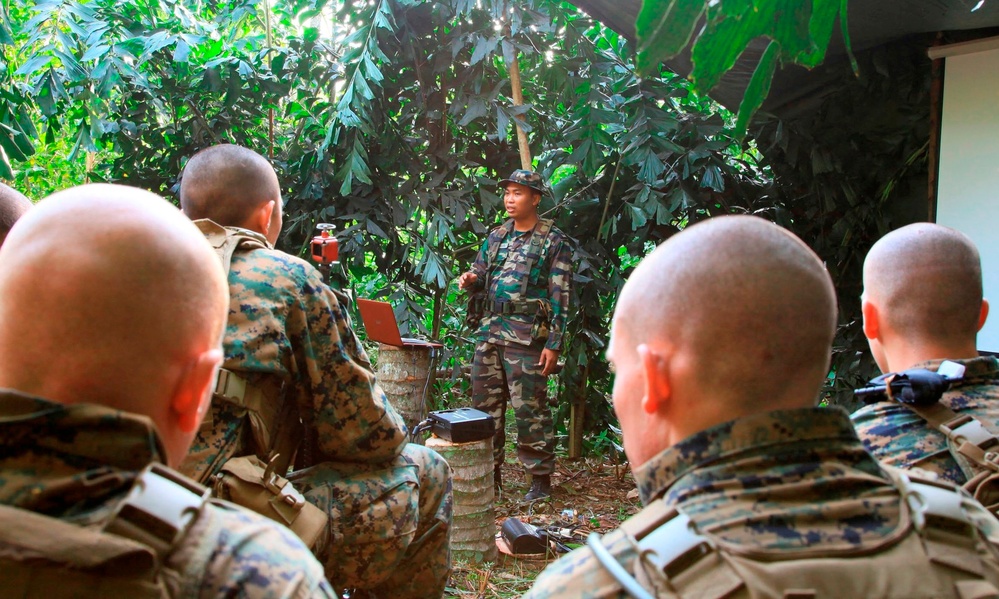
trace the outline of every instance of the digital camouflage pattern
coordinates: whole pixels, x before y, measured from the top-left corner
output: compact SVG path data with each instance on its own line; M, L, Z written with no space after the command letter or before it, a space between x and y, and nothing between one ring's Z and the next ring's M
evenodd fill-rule
M486 300L502 301L519 300L547 300L551 307L550 331L544 347L560 352L570 298L571 266L572 250L565 237L557 228L553 227L542 245L539 258L532 266L530 274L526 272L531 235L534 231L518 232L508 223L492 230L483 244L471 269L477 278L470 291L485 291ZM536 316L532 314L496 314L486 311L475 334L476 339L501 345L518 345L529 346L534 344L532 332L535 328ZM499 249L493 264L487 268L490 249L497 244ZM521 296L524 276L529 276L525 296ZM483 289L488 278L490 289Z
M325 559L327 576L337 585L349 588L364 587L379 597L441 597L450 569L448 534L452 516L452 496L449 466L438 454L422 446L409 444L397 458L385 464L356 464L341 462L327 462L293 473L289 478L311 503L325 510L332 517L330 545L335 548Z
M151 462L162 462L162 451L154 426L148 418L95 405L81 404L67 406L12 391L0 391L0 504L43 514L81 527L100 528L131 487L136 476ZM257 597L261 598L306 597L335 597L316 559L294 534L270 520L233 505L214 501L207 504L193 527L166 559L166 568L178 572L172 579L171 595L181 597ZM207 568L184 568L191 554L208 556ZM0 554L11 555L17 550L0 546Z
M495 428L493 444L494 464L503 463L506 437L504 422L507 399L514 408L517 426L517 452L519 460L532 475L552 474L555 465L553 423L547 389L547 380L538 364L540 350L515 345L505 346L483 342L476 345L471 374L473 406L492 416Z
M231 302L224 342L225 368L239 373L261 389L285 388L260 413L275 419L284 406L278 402L292 400L313 442L311 463L323 466L290 475L299 490L326 488L347 506L350 518L340 519L338 513L330 512L332 542L328 554L319 556L333 585L371 590L370 581L362 575L369 569L366 556L375 551L383 562L397 564L392 581L415 580L431 567L436 583L427 583L416 596L381 587L391 597L431 597L427 589L443 588L449 574L450 474L443 459L432 451L415 460L402 417L391 405L370 371L370 364L334 291L323 282L321 273L309 263L269 247L234 253L228 277ZM181 470L195 477L215 474L228 457L257 453L245 412L224 401L213 401L208 426L203 426ZM332 485L329 472L349 472L350 484ZM319 490L306 495L322 509L330 509ZM397 530L395 522L418 521L417 531ZM426 510L401 515L400 510L413 509L417 503ZM442 518L422 519L421 513L440 514ZM269 431L276 425L273 420L262 424Z
M865 406L853 413L851 418L864 445L873 455L886 464L904 469L916 468L937 474L940 478L958 484L964 484L969 477L949 451L946 437L925 422L918 414L895 402L883 401ZM994 434L999 434L999 360L991 355L967 360L950 360L964 365L966 369L963 382L954 384L938 401L960 415L965 414L974 416ZM934 360L912 366L935 371L943 360Z
M554 471L554 433L546 380L538 366L542 348L560 351L569 307L571 274L571 249L563 234L553 226L541 246L539 257L527 273L528 255L532 235L538 234L541 221L531 231L517 232L510 221L492 230L483 244L471 270L478 277L471 291L484 291L487 301L545 300L550 304L551 318L546 342L535 338L542 316L534 314L497 314L486 311L475 336L478 341L474 354L471 374L473 406L493 416L496 430L493 442L495 465L502 464L505 439L505 414L508 401L515 407L518 431L518 456L531 475L546 475ZM497 247L495 260L489 264L490 250ZM528 277L526 291L522 297L524 277Z
M895 537L902 517L899 492L875 460L864 450L845 412L835 407L776 411L747 417L709 428L682 441L634 470L643 505L662 498L666 509L677 509L690 517L696 530L744 552L763 551L776 557L808 549L819 558L840 552L865 556L856 566L855 576L862 579L870 552ZM626 596L616 591L607 595L604 590L615 587L612 578L586 546L551 564L539 577L527 598L567 597L586 598ZM619 529L605 536L602 542L628 571L635 574L635 544ZM880 571L889 585L912 572ZM927 571L920 583L934 589L934 577ZM918 596L956 596L951 587L946 594Z

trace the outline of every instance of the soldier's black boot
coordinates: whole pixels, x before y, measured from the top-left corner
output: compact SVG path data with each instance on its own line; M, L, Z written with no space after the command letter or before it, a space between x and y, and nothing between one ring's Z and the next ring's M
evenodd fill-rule
M547 475L536 475L532 476L532 483L530 488L525 497L525 501L533 501L550 497L551 489L551 476L546 474Z

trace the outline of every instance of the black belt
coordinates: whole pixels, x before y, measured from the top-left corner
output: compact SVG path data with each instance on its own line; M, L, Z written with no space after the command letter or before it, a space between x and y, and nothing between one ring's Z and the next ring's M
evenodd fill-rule
M540 310L541 302L537 300L486 300L483 304L483 309L488 312L503 315L513 315L517 314L534 315Z

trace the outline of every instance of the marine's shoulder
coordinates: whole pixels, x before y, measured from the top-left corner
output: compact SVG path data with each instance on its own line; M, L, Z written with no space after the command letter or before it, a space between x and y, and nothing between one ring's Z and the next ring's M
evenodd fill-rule
M226 597L229 591L239 593L253 587L256 596L290 596L286 589L306 587L321 591L328 586L321 566L311 552L297 536L288 529L269 519L246 509L224 501L213 499L206 506L218 534L214 536L214 546L206 574ZM194 543L207 542L203 539L192 539Z
M284 277L290 277L296 280L314 279L318 276L321 280L321 275L313 265L302 259L277 249L269 248L254 248L247 251L242 251L235 254L232 262L234 270L264 275L279 273Z
M613 576L600 562L590 547L584 546L575 550L551 564L538 576L529 592L523 598L528 599L539 599L551 597L560 597L578 599L592 599L619 596L620 587ZM634 558L633 544L621 529L617 529L602 537L601 542L608 550L610 554L630 572L629 564Z

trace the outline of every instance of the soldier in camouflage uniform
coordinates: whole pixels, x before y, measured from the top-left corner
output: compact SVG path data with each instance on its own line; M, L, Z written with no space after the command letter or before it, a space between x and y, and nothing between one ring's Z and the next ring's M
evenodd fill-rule
M976 345L977 335L988 315L988 302L983 298L981 264L978 252L971 240L959 232L936 224L920 223L904 227L888 234L873 246L865 261L862 306L865 332L878 366L886 373L918 368L936 371L945 359L965 367L963 381L953 385L937 403L961 417L972 416L971 427L977 421L993 435L999 432L999 363L994 356L979 356ZM896 402L882 401L863 407L851 416L867 449L885 463L905 469L915 468L934 473L945 480L962 485L974 477L975 471L960 454L948 450L948 438L914 411Z
M0 182L0 245L1 247L8 233L14 224L32 205L29 199L17 191Z
M402 417L392 408L371 372L368 357L359 344L339 296L325 284L318 270L303 260L272 248L282 226L281 196L276 175L266 159L246 148L221 144L198 153L185 167L180 190L182 209L193 219L211 219L216 222L196 221L204 229L221 225L247 243L232 255L228 276L231 304L224 340L226 388L216 387L215 400L182 470L202 480L216 473L229 457L254 454L266 460L283 414L290 410L296 424L303 424L307 442L301 450L308 466L287 476L308 500L330 515L329 547L319 555L334 586L365 590L374 596L426 598L441 596L450 571L451 478L448 464L432 450L409 443ZM240 381L233 392L232 379Z
M92 185L61 192L43 201L16 224L0 254L0 449L0 594L10 597L334 597L320 565L296 536L271 520L224 502L206 500L207 490L161 464L177 465L183 458L209 402L209 391L222 357L220 343L228 302L224 276L214 252L200 233L175 207L150 193L122 186Z
M553 421L547 393L547 376L554 372L561 349L570 296L571 250L563 234L548 220L538 218L538 209L543 189L542 177L533 171L517 170L508 178L501 181L504 191L504 203L510 220L491 231L471 269L459 277L459 287L476 293L468 310L482 314L475 333L476 343L471 373L473 405L495 418L496 431L493 442L496 485L500 485L500 469L504 456L505 434L504 421L507 403L512 403L516 414L518 458L532 477L532 485L525 497L529 501L548 497L555 464Z
M835 290L819 259L797 238L769 222L750 216L723 216L699 223L671 238L639 265L623 288L614 316L608 357L616 371L613 400L644 509L607 536L592 535L585 546L552 564L539 577L526 598L673 597L719 598L770 597L966 597L971 587L994 593L999 579L999 562L985 535L994 533L997 525L979 504L952 489L932 487L886 472L863 448L842 409L813 407L827 371L836 321ZM900 492L925 498L918 513L900 499ZM949 538L927 514L941 515L957 536ZM944 554L969 566L966 570L951 568L938 560ZM947 539L945 548L928 539Z

